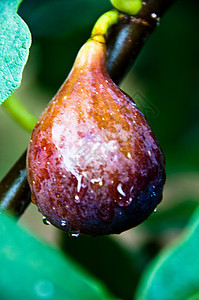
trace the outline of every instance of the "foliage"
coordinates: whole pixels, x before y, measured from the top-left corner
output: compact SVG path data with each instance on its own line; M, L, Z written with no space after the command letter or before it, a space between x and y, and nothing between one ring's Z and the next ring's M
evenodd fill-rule
M153 300L160 299L165 300L198 299L199 291L198 289L199 285L199 251L198 253L199 245L199 208L197 210L182 236L172 245L164 249L148 268L141 281L138 291L136 299L142 300Z
M20 85L22 74L23 69L26 62L31 41L31 37L30 32L26 24L16 12L21 0L8 0L6 1L1 1L0 4L0 58L1 56L0 65L0 104L10 96L15 89Z
M0 216L1 236L0 261L1 266L0 277L0 299L12 300L18 294L19 298L38 299L34 288L36 283L40 283L49 288L54 291L53 296L42 296L46 299L61 298L74 299L108 299L114 296L123 299L150 300L161 299L171 300L176 299L184 300L199 299L198 278L199 260L197 251L198 247L198 224L199 214L197 209L199 196L198 182L199 178L198 167L199 140L198 101L199 95L197 74L199 69L198 55L199 45L196 39L196 33L199 25L198 14L199 3L195 1L180 0L176 2L162 19L160 25L148 41L139 56L134 67L122 85L126 92L132 95L147 117L158 138L166 156L168 178L162 205L158 206L158 212L137 228L118 238L104 237L98 238L80 237L74 240L62 235L62 248L66 255L39 242L18 227L7 216ZM15 75L9 86L6 82L6 73L2 72L4 60L0 59L1 81L2 102L20 84L22 70L27 57L30 43L30 35L26 25L19 16L23 18L30 28L33 38L33 42L21 89L16 91L25 103L32 101L32 110L40 112L65 79L78 50L89 36L93 25L97 18L111 7L108 0L95 1L91 0L26 0L20 5L17 16L16 11L19 1L0 1L1 27L1 37L3 23L11 19L18 23L20 30L18 45L23 45L24 57L20 61L16 46L9 54L17 60L11 67ZM5 161L12 163L20 154L27 143L24 132L15 127L0 111L1 125L5 129L0 131L1 149L1 177L8 166ZM8 32L5 41L11 50L13 45L12 32ZM3 45L1 38L0 43L0 55L2 58ZM195 209L194 218L188 222ZM100 279L100 283L88 274ZM9 30L13 30L13 26L9 26ZM106 285L110 293L103 287ZM184 231L183 235L178 237Z
M0 295L2 300L15 299L32 299L43 298L60 300L65 299L88 300L113 299L113 297L95 280L84 271L84 272L59 251L41 243L17 226L16 227L15 221L4 215L1 215L0 220L1 233L0 234L1 245L0 254L0 266L1 264L0 280L1 290Z

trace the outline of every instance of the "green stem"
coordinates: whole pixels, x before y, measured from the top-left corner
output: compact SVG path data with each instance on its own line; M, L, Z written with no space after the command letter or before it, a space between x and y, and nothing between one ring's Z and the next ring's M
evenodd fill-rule
M13 95L7 99L3 104L3 106L6 110L16 122L26 130L30 132L32 132L33 129L37 121L37 118L27 110L19 100Z
M119 13L117 10L113 9L113 10L107 12L102 15L97 21L94 26L91 35L92 40L93 38L99 41L100 42L105 43L105 37L110 27L115 24L118 23L119 19Z
M110 0L110 1L116 9L117 9L122 12L130 15L134 15L138 13L141 10L142 6L142 0Z

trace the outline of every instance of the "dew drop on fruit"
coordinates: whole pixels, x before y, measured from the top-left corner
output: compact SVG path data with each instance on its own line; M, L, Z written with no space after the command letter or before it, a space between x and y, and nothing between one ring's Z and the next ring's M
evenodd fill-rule
M66 221L65 220L61 220L61 226L66 226Z
M80 234L80 232L78 231L70 231L69 234L70 237L73 238L78 238Z
M78 204L80 203L80 197L76 194L74 198L74 202Z
M119 195L118 196L117 200L115 202L121 207L125 207L130 205L133 199L134 198L130 196L128 192L127 194L123 187L121 182L117 186L117 191Z
M157 206L154 210L154 213L158 212L157 211Z
M125 207L130 205L133 199L132 197L121 197L123 196L119 197L116 201L117 204L121 207Z
M122 184L120 182L117 186L117 190L122 196L126 196L126 195L122 188Z
M50 225L51 224L47 219L46 217L43 217L42 220L45 225Z

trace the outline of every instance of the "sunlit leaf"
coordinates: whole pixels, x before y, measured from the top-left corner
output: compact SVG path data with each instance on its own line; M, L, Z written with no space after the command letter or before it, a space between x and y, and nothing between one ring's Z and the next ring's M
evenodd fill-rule
M20 85L22 76L22 72L27 59L31 42L31 35L27 25L16 12L21 0L8 0L4 1L0 1L0 104L9 97L16 88Z

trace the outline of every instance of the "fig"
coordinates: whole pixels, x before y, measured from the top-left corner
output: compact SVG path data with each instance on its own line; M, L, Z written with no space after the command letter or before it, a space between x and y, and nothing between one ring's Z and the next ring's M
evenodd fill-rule
M147 218L154 210L161 200L163 186L165 181L164 156L150 126L141 112L131 98L120 89L111 79L106 70L106 45L99 39L91 38L83 45L78 54L73 67L68 77L47 107L38 121L32 133L27 156L27 174L32 193L32 202L36 205L47 221L55 226L76 236L80 233L95 236L109 234L118 234L139 224Z

